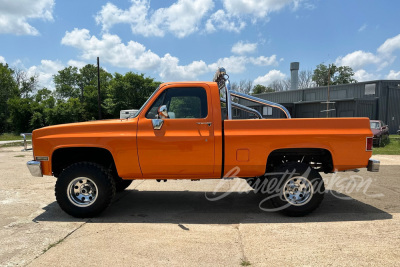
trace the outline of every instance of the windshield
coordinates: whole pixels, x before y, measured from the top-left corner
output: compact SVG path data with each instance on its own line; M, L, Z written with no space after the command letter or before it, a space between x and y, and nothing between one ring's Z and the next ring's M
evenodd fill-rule
M138 116L150 100L159 89L161 87L157 87L157 88L146 101L138 111L132 116L128 118L134 118Z
M370 128L373 129L380 129L380 127L379 122L370 122Z

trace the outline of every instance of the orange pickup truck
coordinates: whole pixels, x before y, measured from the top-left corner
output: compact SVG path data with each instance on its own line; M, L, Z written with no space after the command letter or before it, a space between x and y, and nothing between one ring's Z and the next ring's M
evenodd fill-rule
M32 135L34 160L27 163L32 176L50 175L57 177L55 188L56 199L62 209L74 217L94 217L110 205L116 191L123 191L134 179L155 179L159 180L176 179L219 179L237 177L246 179L250 186L260 191L261 186L271 187L269 183L275 178L278 193L271 197L272 204L288 215L297 216L305 215L318 207L324 197L324 186L320 172L328 173L363 168L373 171L379 171L379 161L371 160L373 136L368 118L346 118L292 119L288 111L281 105L230 90L229 78L222 67L215 74L213 82L173 82L161 84L133 118L96 121L50 126L35 130ZM231 97L238 97L279 109L287 118L275 119L263 119L258 111L233 102ZM232 120L232 112L235 108L253 113L258 119Z

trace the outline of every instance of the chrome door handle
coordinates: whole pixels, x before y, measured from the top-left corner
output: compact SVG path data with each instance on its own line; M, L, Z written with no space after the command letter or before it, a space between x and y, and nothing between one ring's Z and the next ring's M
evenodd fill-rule
M198 125L202 125L207 124L205 125L211 126L212 122L197 122Z

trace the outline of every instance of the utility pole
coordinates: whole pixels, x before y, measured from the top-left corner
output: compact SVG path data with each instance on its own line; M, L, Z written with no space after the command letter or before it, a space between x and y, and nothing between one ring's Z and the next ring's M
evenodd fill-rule
M102 118L101 110L101 106L100 89L100 70L99 57L97 57L97 67L98 89L98 119L101 120Z

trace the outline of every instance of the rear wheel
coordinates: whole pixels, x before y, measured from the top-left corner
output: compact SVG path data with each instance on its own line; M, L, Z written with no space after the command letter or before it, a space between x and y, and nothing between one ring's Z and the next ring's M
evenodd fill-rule
M276 171L279 175L274 177L279 179L279 193L270 199L276 209L289 216L303 216L315 210L321 203L324 197L324 193L325 189L323 180L319 173L308 165L301 163L288 163L280 166Z
M84 218L93 217L99 214L110 205L115 193L115 184L113 179L109 172L99 164L87 162L80 162L71 165L61 172L55 186L55 195L58 203L62 210L75 217Z

